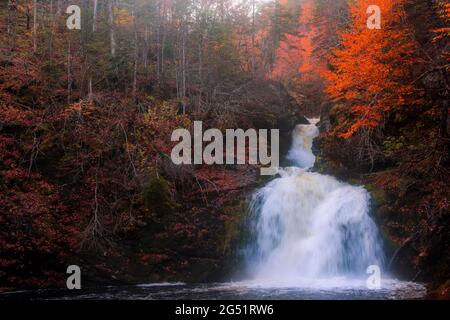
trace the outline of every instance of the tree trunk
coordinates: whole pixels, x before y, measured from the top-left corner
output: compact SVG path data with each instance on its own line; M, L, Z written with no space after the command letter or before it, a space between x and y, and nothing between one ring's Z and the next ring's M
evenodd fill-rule
M255 0L252 0L252 29L251 34L252 32L251 39L252 43L251 60L251 71L252 77L255 77L256 66L255 55L255 23L256 5Z
M136 100L137 90L137 79L138 59L139 55L138 44L138 35L137 31L136 14L136 0L134 0L133 3L133 11L132 15L133 17L134 37L134 66L133 79L133 83L132 94L133 100Z
M165 3L166 2L162 1L162 16L161 27L162 31L161 46L160 51L161 49L161 56L160 60L161 68L160 75L164 80L164 65L165 53L164 55L165 49L165 42L166 38L165 25L164 20L166 16L166 10Z
M53 59L53 42L54 28L54 24L53 5L53 0L50 0L50 29L51 31L49 37L50 35L49 44L49 55L51 62Z
M8 3L8 10L7 33L10 44L9 48L10 52L14 51L15 47L16 34L17 12L17 5L15 1L9 0Z
M33 49L35 53L37 50L37 0L33 0Z
M185 25L183 25L182 28L182 98L183 114L187 113L186 112L186 34Z
M13 5L12 4L11 0L8 0L8 8L7 25L7 31L8 37L11 33L11 30L12 10Z
M109 0L108 3L109 22L110 40L110 52L112 56L115 56L116 52L116 44L114 28L114 6L113 1L115 0Z
M31 13L29 7L27 7L26 12L26 30L28 31L30 29L31 17Z
M89 102L92 102L93 100L93 95L92 80L92 75L89 79L88 92L88 98Z
M203 52L202 54L203 46L203 35L202 35L199 42L198 49L198 53L199 65L198 70L199 84L198 103L199 108L201 103L202 98L203 88Z
M158 9L157 7L158 15L157 29L156 42L156 67L157 79L158 87L160 84L160 50L161 22L161 3L159 0L158 5Z
M145 72L147 72L148 62L148 24L145 25L144 41L143 56L143 60L144 68Z
M72 81L71 76L71 43L69 39L68 48L67 69L67 103L70 104L71 102Z
M97 14L98 4L98 0L94 0L93 9L93 24L92 31L95 32L96 32L96 26Z

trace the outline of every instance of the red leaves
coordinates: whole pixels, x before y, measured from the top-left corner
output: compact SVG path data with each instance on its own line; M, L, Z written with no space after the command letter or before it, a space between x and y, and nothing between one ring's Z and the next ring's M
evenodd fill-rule
M206 185L202 189L203 193L212 192L216 192L220 193L225 191L229 191L238 190L246 186L253 181L254 175L253 170L243 169L238 171L226 170L220 170L217 168L205 165L195 171L195 176Z
M276 51L276 59L274 68L272 72L272 76L285 82L289 82L310 81L317 77L322 70L325 62L323 58L319 59L313 52L317 49L314 40L320 34L312 22L314 18L314 11L317 5L312 1L303 1L298 18L298 27L295 34L283 34L284 40L281 41L279 46Z
M59 188L48 181L39 173L33 170L29 162L31 152L35 152L36 135L34 135L38 123L43 120L40 117L40 111L9 107L0 109L1 120L5 130L0 133L0 195L0 248L0 270L5 274L1 279L0 285L13 286L27 285L28 286L42 285L46 283L32 276L56 266L61 262L54 262L52 267L47 266L54 258L61 261L64 251L61 246L67 248L72 246L67 240L74 236L74 232L65 230L67 219L61 216L66 209L62 202ZM46 285L53 285L55 280L54 275L50 275ZM14 129L14 135L6 134Z
M73 116L79 117L92 115L95 111L95 106L92 102L81 100L77 102L70 105L65 109L61 115L63 119L67 119Z
M170 257L165 254L160 254L154 253L152 254L142 254L141 256L141 260L145 263L159 263L169 259L169 258Z
M334 50L334 55L331 61L334 70L323 74L328 81L327 92L336 101L342 101L351 107L354 117L354 121L340 137L349 138L361 128L374 128L378 126L387 113L394 109L413 105L410 95L413 90L411 78L414 64L418 60L414 58L415 46L410 40L410 31L403 18L404 14L402 9L403 1L384 0L376 1L357 1L351 7L352 23L350 29L342 34L342 48ZM366 27L367 14L366 9L370 3L379 5L382 11L383 25L381 30L371 30Z
M38 121L39 121L39 117L36 117L36 114L28 110L21 109L10 106L7 106L0 108L0 118L2 122L6 123L6 125L10 125L31 126Z

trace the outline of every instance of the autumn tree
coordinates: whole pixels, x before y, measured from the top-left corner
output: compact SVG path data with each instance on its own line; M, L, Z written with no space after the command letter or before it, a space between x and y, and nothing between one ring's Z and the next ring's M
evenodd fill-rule
M362 130L367 133L380 126L389 114L401 108L413 108L417 102L417 98L413 96L414 90L412 74L414 64L420 60L415 56L416 47L410 36L410 27L405 21L405 13L404 6L406 1L383 0L373 1L363 1L353 2L350 7L351 22L349 28L341 34L342 42L341 46L333 51L333 56L330 61L332 67L331 71L324 73L328 81L327 92L335 102L345 102L346 106L351 109L354 119L350 126L343 129L341 137L347 138ZM369 5L378 5L381 10L382 24L380 29L369 29L366 24L368 17L366 12Z
M276 50L274 67L271 74L273 78L282 81L289 89L291 94L304 105L304 111L313 114L318 114L324 97L324 85L321 73L326 69L328 56L332 48L336 47L339 43L336 30L341 27L346 16L347 9L345 1L334 1L322 0L320 1L303 1L298 5L289 1L283 2L283 6L295 12L295 28L285 31L281 40Z

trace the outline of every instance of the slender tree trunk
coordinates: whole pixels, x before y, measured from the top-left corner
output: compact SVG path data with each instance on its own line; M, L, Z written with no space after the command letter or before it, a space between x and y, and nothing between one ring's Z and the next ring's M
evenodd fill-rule
M144 70L148 69L147 68L147 55L148 37L148 26L146 23L145 27L144 36L144 46L142 56L142 61L144 65Z
M157 58L156 64L156 68L157 78L158 86L160 83L160 48L159 50L160 44L160 27L159 23L157 28L156 47L156 60Z
M134 38L134 63L133 82L132 95L134 100L136 99L137 89L137 79L138 59L139 56L138 41L137 25L136 20L136 0L134 0L133 3L133 14Z
M28 31L30 29L31 17L31 13L29 7L27 7L26 12L26 30Z
M183 23L182 30L182 96L183 114L187 113L186 112L186 32L184 24Z
M37 50L37 0L33 0L33 49L35 53Z
M93 22L92 31L95 32L96 32L96 28L97 14L98 4L98 0L94 0L93 7Z
M72 81L71 72L71 42L69 39L68 49L67 68L67 101L69 105L71 102Z
M92 80L92 75L89 79L88 90L88 99L91 103L93 100L93 95Z
M114 6L113 1L115 0L109 0L108 3L109 22L110 40L110 52L112 56L115 56L116 52L116 44L114 28Z
M89 73L88 86L88 98L89 102L93 102L93 81L92 70L91 66L87 66L87 72ZM93 15L92 32L96 32L97 15L98 11L98 0L94 0L93 5ZM86 62L89 60L87 56L86 58Z
M198 106L200 106L202 98L203 86L203 51L202 53L203 47L203 35L201 35L201 36L198 47L198 53L199 65L198 69L199 85L198 104Z
M8 37L11 33L11 27L12 13L12 9L13 5L11 1L12 0L8 0L8 8L7 25L7 31Z
M162 33L161 38L161 44L160 48L161 52L160 64L161 68L160 73L161 78L164 80L165 62L164 63L165 55L165 46L166 36L165 23L166 11L165 2L161 0L162 4L162 18L161 25Z
M181 92L180 88L179 71L180 59L179 44L177 44L177 51L178 55L175 61L175 80L177 97L178 101L181 101Z
M164 62L165 56L164 58L165 44L165 40L166 36L164 32L163 31L163 34L161 46L161 77L164 78ZM162 30L164 31L164 29Z
M65 0L57 0L56 9L56 22L57 20L58 22L62 15L63 7ZM60 33L64 25L58 23L56 23L55 28L57 28Z
M53 59L53 42L54 28L54 24L53 5L53 0L50 0L50 22L50 27L51 33L50 31L49 47L49 51L50 61L54 60Z
M16 30L17 18L17 5L16 1L8 0L8 15L7 28L7 32L9 44L9 52L13 52L15 48L16 44L16 38L17 34Z
M61 16L62 10L62 2L65 0L58 0L57 3L57 5L56 14L58 18Z
M42 30L46 30L47 26L44 24L46 24L45 15L46 12L45 7L46 7L44 2L41 1L40 12L40 22L38 19L38 27L40 26Z
M158 13L157 17L156 36L156 69L157 81L158 87L160 84L160 41L161 21L161 3L162 2L158 1L157 8L157 13Z
M253 77L255 77L256 66L255 55L255 16L256 10L255 6L256 6L255 0L252 0L252 29L251 34L252 32L251 38L252 43L251 60L251 72Z

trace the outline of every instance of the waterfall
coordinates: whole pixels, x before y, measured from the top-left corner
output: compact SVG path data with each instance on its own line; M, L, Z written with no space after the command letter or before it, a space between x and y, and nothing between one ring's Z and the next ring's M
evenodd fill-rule
M312 151L312 147L313 139L319 135L319 131L315 124L313 123L309 125L299 125L294 129L293 136L293 141L292 146L287 155L288 160L296 166L302 168L310 168L314 165L315 161L315 157Z
M311 150L313 140L320 133L313 120L310 125L298 125L293 133L293 143L287 157L295 167L279 169L279 177L273 180L254 194L251 204L252 216L252 230L255 236L247 259L251 275L254 280L293 283L302 279L323 279L340 277L355 278L367 276L366 269L371 265L383 266L384 258L381 240L378 233L377 227L369 215L370 205L370 195L363 187L353 186L339 181L331 176L310 172L316 159Z

